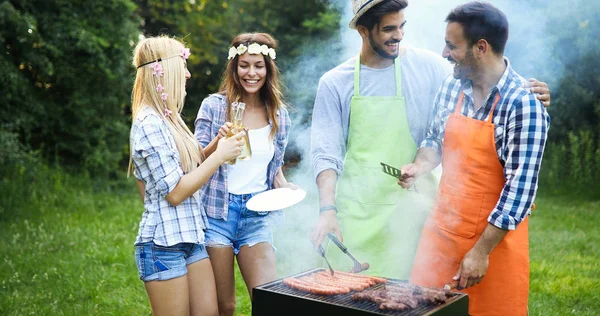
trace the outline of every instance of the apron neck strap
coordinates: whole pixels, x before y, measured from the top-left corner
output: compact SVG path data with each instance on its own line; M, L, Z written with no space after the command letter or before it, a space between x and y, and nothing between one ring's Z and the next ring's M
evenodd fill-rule
M462 111L462 106L464 98L464 93L462 90L459 95L459 96L456 108L455 109L455 114L460 115Z
M498 91L495 96L493 105L491 110L486 121L487 123L491 123L492 121L493 114L498 103L500 99L500 94ZM455 115L456 114L460 115L462 110L462 106L464 98L464 93L462 90L459 95L459 97L455 111Z
M493 105L489 115L486 122L491 123L492 121L493 114L498 103L500 99L500 94L498 91L495 96Z
M396 96L398 97L402 96L402 84L401 67L399 57L394 60L395 75L396 89ZM356 62L354 74L354 96L360 96L360 70L361 66L360 59L360 54L356 57Z

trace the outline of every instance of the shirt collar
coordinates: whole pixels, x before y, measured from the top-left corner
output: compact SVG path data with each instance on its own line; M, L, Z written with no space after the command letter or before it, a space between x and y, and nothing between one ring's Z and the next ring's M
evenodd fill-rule
M506 68L497 84L491 89L490 95L492 95L496 92L498 92L502 95L509 85L511 81L515 75L514 71L511 66L509 59L507 57L503 57L506 67ZM472 80L468 79L469 80L461 80L461 89L464 93L466 95L470 97L473 95Z

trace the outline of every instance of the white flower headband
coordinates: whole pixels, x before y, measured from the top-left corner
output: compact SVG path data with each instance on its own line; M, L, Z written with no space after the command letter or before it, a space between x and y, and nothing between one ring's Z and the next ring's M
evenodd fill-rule
M153 70L153 74L156 78L158 82L156 90L159 94L165 108L165 113L163 114L167 117L173 112L167 108L166 102L168 95L166 92L163 92L165 89L161 83L161 79L164 75L164 70L162 66L159 62L168 59L175 57L180 57L187 60L190 55L190 48L183 48L179 54L171 56L164 58L159 58L155 60L141 64L136 68L138 69L149 64Z
M230 47L228 55L228 60L236 57L236 55L242 55L247 52L250 54L261 54L268 56L272 59L276 59L276 53L274 49L269 47L264 44L261 45L257 43L252 43L247 48L244 44L240 44L236 47Z

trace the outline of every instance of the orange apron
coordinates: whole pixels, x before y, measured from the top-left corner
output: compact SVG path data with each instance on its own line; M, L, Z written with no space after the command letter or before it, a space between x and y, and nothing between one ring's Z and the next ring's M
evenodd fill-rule
M491 123L494 110L500 98L498 93L486 122L462 116L461 111L464 95L461 91L455 112L450 115L446 124L442 157L443 170L438 197L435 205L422 232L416 256L411 273L411 282L419 285L440 287L449 282L456 273L465 254L473 247L488 223L488 217L499 199L505 183L504 170L498 159L494 138L495 125ZM469 295L469 315L527 315L529 282L529 264L528 219L526 218L516 229L508 233L489 256L489 265L485 275L480 283L464 291Z

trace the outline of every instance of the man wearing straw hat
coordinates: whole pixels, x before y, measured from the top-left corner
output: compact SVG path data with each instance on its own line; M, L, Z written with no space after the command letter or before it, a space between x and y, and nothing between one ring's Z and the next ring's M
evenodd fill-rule
M360 55L352 58L324 74L320 80L313 111L311 137L311 155L319 193L320 215L310 237L315 246L321 245L328 233L333 232L340 240L344 236L343 242L358 260L370 262L369 274L400 278L408 278L422 226L432 206L437 187L437 180L430 174L421 177L410 190L402 190L396 183L396 179L382 172L381 162L399 167L411 162L417 151L417 145L423 141L432 118L432 107L435 95L444 80L452 71L450 64L437 54L426 50L400 46L406 22L404 11L408 4L407 0L352 0L354 16L349 26L358 31L362 39ZM336 269L345 270L351 266L351 262L334 251L328 251ZM534 92L541 92L539 99L549 104L549 91L545 83L534 82Z

